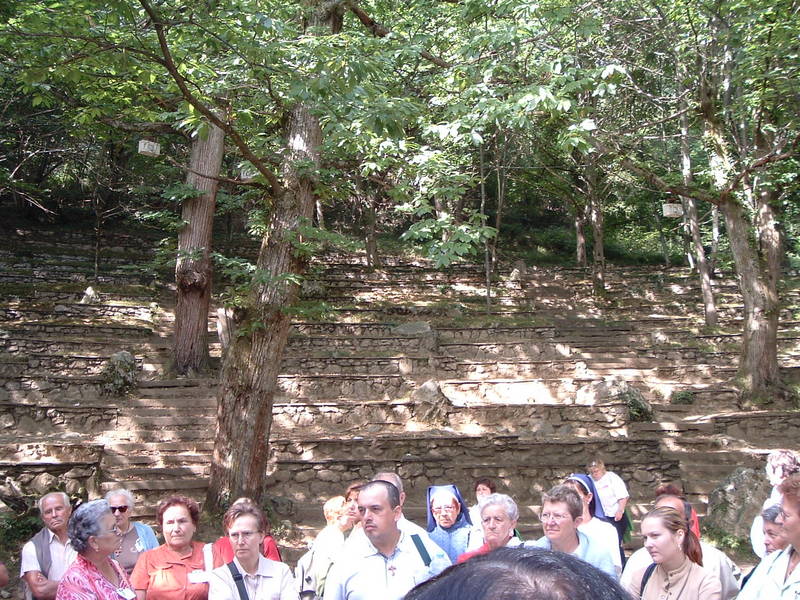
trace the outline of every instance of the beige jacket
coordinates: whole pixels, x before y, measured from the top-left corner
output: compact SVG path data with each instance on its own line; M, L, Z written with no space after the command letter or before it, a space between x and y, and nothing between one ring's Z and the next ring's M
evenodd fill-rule
M641 569L635 573L627 586L628 591L634 599L649 600L721 600L721 584L718 577L686 558L680 567L672 571L666 571L660 564L654 570L644 589L644 593L640 595L641 583L646 569Z

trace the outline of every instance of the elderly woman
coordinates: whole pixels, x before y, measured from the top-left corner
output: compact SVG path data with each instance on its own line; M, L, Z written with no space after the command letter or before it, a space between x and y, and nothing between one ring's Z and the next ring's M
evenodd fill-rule
M479 505L484 544L475 550L461 554L457 559L458 563L464 562L476 556L481 555L502 547L515 547L521 545L521 540L515 536L515 530L519 516L518 507L511 497L504 494L493 493L483 497Z
M782 496L779 487L784 480L791 475L800 472L800 461L795 451L785 450L773 450L768 456L765 468L768 480L773 487L770 496L763 502L762 511L774 505L781 505ZM753 552L760 558L764 558L767 554L764 541L762 516L758 514L752 523L750 535Z
M208 573L204 572L203 544L193 540L199 520L199 506L194 500L175 494L160 502L157 509L157 518L164 536L165 544L155 549L144 552L140 557L131 576L131 582L136 592L137 600L205 600L208 596Z
M56 592L55 600L133 600L135 594L122 567L110 557L119 549L120 537L115 526L115 519L106 500L96 500L81 505L76 509L68 523L68 536L71 544L78 554L76 559L63 575Z
M266 531L266 519L262 511L251 503L235 503L231 508L231 521L227 532L235 552L232 562L213 570L210 577L209 597L215 600L239 600L243 598L238 587L237 579L243 584L249 600L297 600L298 594L289 567L282 563L265 558L260 552Z
M134 498L128 490L120 488L108 492L105 497L116 520L116 527L122 536L120 548L115 557L129 576L133 570L139 557L143 552L159 547L158 541L151 527L141 522L133 522L131 518L134 508Z
M467 549L472 529L472 524L464 501L458 488L453 484L428 487L427 501L427 530L431 539L447 554L453 564Z
M784 549L774 551L759 563L746 586L744 586L736 600L794 600L800 596L800 553L798 549L800 545L800 474L792 474L779 485L778 491L782 494L781 513L783 532L788 543Z

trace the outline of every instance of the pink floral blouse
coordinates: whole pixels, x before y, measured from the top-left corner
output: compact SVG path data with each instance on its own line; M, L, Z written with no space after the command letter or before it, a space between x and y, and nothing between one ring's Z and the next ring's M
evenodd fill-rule
M117 562L109 558L111 564L119 578L120 586L116 587L102 575L96 567L82 556L78 555L76 559L64 574L57 589L55 600L125 600L136 596L124 571Z

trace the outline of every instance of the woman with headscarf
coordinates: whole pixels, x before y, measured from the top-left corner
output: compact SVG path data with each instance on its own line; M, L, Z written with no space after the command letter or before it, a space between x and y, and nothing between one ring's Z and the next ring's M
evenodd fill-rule
M429 487L427 493L427 530L431 538L448 556L453 563L467 550L472 530L472 526L467 507L456 485L449 484Z
M578 529L599 544L607 546L613 560L618 577L622 570L622 562L618 547L617 532L615 527L605 520L605 514L601 503L597 498L597 492L591 477L582 473L573 473L563 482L577 491L583 502L583 517Z

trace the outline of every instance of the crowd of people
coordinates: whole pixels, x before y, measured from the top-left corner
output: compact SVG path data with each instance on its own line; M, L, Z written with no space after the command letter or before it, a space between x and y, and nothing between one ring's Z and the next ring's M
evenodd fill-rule
M496 482L484 477L474 482L475 504L470 508L456 484L430 486L426 498L427 522L424 528L404 517L404 481L394 472L378 473L369 481L357 481L322 506L326 524L293 572L282 561L264 512L247 497L235 501L222 518L223 536L207 544L195 539L201 510L194 500L177 494L161 500L155 516L165 543L159 545L153 528L132 519L135 498L123 488L109 492L104 499L82 503L73 511L66 493L52 492L38 500L44 527L22 548L21 575L28 598L43 600L343 600L524 599L783 600L800 598L800 557L794 548L800 548L800 461L792 451L776 451L768 456L767 467L774 489L753 526L753 546L764 558L746 577L722 551L702 541L696 512L675 485L657 487L653 506L641 519L642 547L627 558L621 544L630 526L627 508L629 495L623 480L597 459L588 463L586 473L574 473L543 493L539 515L544 535L524 542L518 530L519 508L511 496L498 492ZM8 575L0 563L0 586Z

